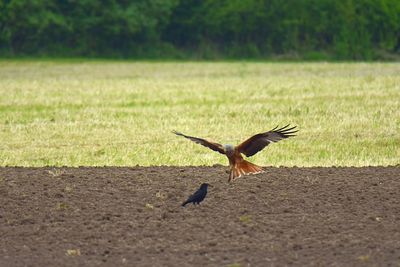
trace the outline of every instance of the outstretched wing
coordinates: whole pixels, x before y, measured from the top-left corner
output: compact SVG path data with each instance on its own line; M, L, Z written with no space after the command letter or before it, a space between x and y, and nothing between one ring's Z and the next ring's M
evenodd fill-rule
M200 144L213 150L218 152L222 154L225 154L225 151L222 145L217 143L213 142L200 138L189 136L179 132L175 131L173 131L173 133L179 136L182 136L198 144Z
M279 141L296 135L293 134L299 131L295 129L298 126L289 127L289 124L277 130L278 126L271 130L270 131L258 134L251 137L237 146L236 145L236 150L241 153L242 153L248 157L252 156L263 149L271 143Z

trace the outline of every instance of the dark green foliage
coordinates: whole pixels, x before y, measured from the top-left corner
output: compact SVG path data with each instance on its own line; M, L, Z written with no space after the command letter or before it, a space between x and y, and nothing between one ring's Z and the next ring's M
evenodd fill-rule
M0 0L0 53L4 56L11 55L82 56L162 58L194 57L201 58L269 58L279 55L285 55L292 58L315 59L365 60L384 59L388 55L396 57L400 51L400 1L392 0L252 0L85 0Z

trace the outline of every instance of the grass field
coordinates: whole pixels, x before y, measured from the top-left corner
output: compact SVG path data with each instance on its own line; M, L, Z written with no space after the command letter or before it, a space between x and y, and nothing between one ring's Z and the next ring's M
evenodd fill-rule
M256 133L289 123L299 126L300 131L297 137L271 145L250 160L263 166L334 166L398 165L400 160L400 63L349 64L305 63L147 63L112 62L9 61L2 60L0 66L0 165L39 166L52 165L56 166L107 165L121 166L144 165L198 165L227 164L227 160L219 154L170 133L174 129L192 135L206 138L223 143L236 143Z

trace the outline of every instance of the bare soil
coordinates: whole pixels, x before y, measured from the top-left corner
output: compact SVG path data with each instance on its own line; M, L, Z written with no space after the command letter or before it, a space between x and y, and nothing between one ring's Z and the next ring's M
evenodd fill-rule
M136 167L28 168L10 167L0 168L0 266L288 266L400 266L400 167L336 168L267 168L265 173L241 178L232 183L227 183L228 175L224 166L208 167ZM205 200L199 206L187 205L184 209L180 205L204 181L212 185Z

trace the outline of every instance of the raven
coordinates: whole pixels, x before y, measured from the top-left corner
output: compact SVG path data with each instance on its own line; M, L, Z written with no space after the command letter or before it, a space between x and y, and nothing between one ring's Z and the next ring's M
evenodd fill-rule
M186 204L191 203L193 203L193 205L198 204L203 201L207 194L207 189L209 185L210 184L204 183L203 183L197 191L193 194L183 203L182 204L183 208Z

